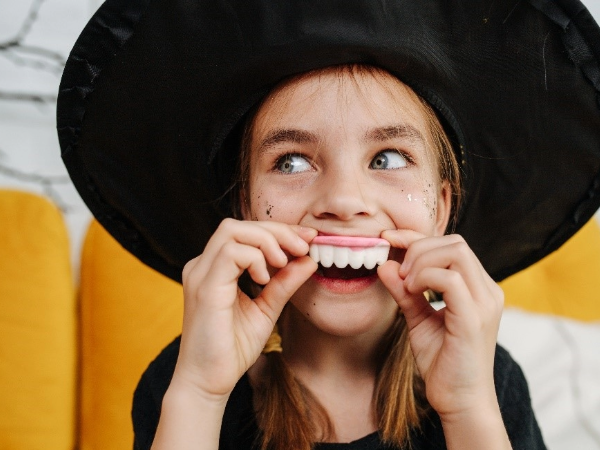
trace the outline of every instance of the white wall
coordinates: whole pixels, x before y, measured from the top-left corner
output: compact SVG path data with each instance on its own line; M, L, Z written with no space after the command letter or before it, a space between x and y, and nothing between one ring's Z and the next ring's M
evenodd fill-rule
M76 273L82 235L90 216L70 182L62 163L55 128L55 100L64 63L72 46L88 19L99 4L98 0L87 2L68 0L0 0L0 45L19 39L21 46L12 46L0 50L0 187L7 187L42 193L52 198L63 209L73 240L72 252ZM23 100L18 97L27 97L33 100ZM31 11L38 11L31 17Z

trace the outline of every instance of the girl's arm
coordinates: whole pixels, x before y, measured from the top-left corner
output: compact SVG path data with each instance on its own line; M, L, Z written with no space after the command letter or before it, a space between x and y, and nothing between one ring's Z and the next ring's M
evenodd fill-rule
M460 236L454 235L435 237L427 237L409 230L385 231L382 236L395 247L406 249L403 262L388 261L379 268L379 276L391 293L405 316L410 332L411 346L419 372L425 382L427 400L440 416L448 449L461 449L468 448L508 450L511 446L500 412L494 385L493 370L496 339L503 306L503 292L485 271L472 251ZM429 289L443 294L446 307L436 312L422 294Z
M236 383L259 356L285 304L298 287L304 283L318 267L308 256L308 243L317 234L314 230L271 222L249 222L225 219L208 243L203 254L188 263L183 272L184 302L184 316L180 350L173 377L163 400L161 414L152 449L218 449L220 428L226 403ZM238 288L238 280L245 269L256 283L265 286L255 299L251 299ZM289 261L286 253L295 258Z
M221 424L228 396L216 396L212 398L194 386L181 386L174 380L169 387L163 399L161 414L152 449L218 449Z

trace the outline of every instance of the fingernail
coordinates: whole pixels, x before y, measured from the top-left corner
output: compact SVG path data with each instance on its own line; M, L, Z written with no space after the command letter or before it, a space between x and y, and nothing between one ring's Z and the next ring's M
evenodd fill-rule
M399 274L403 279L406 275L408 270L408 264L405 262L403 262L400 266L399 270Z
M297 236L298 245L302 248L304 252L308 253L309 249L309 244L303 239L299 236Z
M310 227L300 226L300 230L303 232L317 235L317 230L313 228Z
M289 259L287 254L282 250L280 250L281 257L281 261L286 265Z

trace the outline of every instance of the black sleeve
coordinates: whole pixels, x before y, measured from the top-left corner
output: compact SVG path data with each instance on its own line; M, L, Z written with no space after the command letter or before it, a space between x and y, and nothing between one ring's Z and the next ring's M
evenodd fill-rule
M134 435L134 450L149 450L154 439L160 416L163 397L170 384L174 371L179 351L180 338L178 337L162 351L156 359L151 363L142 376L134 393L132 412L132 416ZM254 444L256 440L257 430L254 414L252 398L252 391L247 377L243 376L236 385L227 403L222 424L219 449L224 450L249 450L255 448Z
M513 450L545 450L546 448L532 408L527 382L521 368L511 357L505 349L497 347L494 372L497 394L502 416Z
M160 415L162 400L172 378L179 350L180 337L178 337L162 351L158 357L151 363L142 376L134 393L132 412L132 418L134 434L134 450L149 450L153 442Z

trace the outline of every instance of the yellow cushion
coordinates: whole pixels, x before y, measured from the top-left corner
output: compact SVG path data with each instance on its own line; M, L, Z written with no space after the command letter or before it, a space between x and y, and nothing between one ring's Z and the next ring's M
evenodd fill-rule
M506 306L522 308L534 312L559 315L583 321L600 321L600 227L597 221L593 219L574 236L555 252L529 268L512 276L501 283L505 292Z
M48 200L37 195L0 189L0 448L4 450L69 450L74 448L75 429L74 425L76 372L75 321L75 292L71 270L67 231L60 211Z
M118 450L132 448L133 436L130 414L134 389L142 373L163 347L180 333L183 307L181 286L144 265L122 248L95 220L90 227L84 244L81 274L81 399L80 450Z

